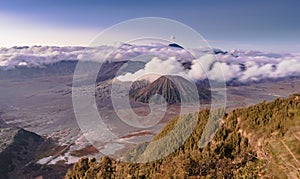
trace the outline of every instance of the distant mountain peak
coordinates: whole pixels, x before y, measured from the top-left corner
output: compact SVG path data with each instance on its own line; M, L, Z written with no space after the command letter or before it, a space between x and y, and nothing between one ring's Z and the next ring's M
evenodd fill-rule
M185 102L196 102L200 100L198 99L203 99L208 100L209 98L209 90L203 90L203 88L199 94L199 88L191 82L187 80L180 76L165 75L167 76L162 76L155 80L154 82L150 83L145 87L137 90L133 90L130 92L130 96L133 100L138 102L149 103L152 97L156 96L154 95L159 95L163 97L168 104L173 104ZM156 100L162 100L160 99L153 99ZM161 101L155 101L158 102L163 102Z
M183 47L175 43L172 43L167 46L172 47L184 49Z

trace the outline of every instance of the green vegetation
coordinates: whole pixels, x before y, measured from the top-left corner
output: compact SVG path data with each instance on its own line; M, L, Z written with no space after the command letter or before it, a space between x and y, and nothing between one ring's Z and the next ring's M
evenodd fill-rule
M176 118L172 121L148 144L142 144L130 152L127 157L130 160L139 158L144 151L148 150L151 145L170 133L182 121L186 124L186 121L193 121L197 115L195 128L191 134L181 147L168 156L154 162L142 163L130 163L116 161L107 157L102 158L99 163L94 159L82 159L69 170L65 178L69 179L82 178L90 179L91 178L259 178L263 177L270 178L300 178L300 105L300 95L293 95L286 99L279 98L272 102L262 102L256 105L240 109L236 109L223 117L219 128L213 139L203 148L199 148L198 145L209 116L209 109L202 110L196 115L187 115ZM184 130L190 126L186 125L181 125L180 130L175 130L174 137L172 140L176 140L176 136L181 136L180 132L184 132ZM156 150L155 152L163 152L170 150L167 146L172 146L171 143L166 143L163 150ZM210 127L217 127L218 122L215 120Z

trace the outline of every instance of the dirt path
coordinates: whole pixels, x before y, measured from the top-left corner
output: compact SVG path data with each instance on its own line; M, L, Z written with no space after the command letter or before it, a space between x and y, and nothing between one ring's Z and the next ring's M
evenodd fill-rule
M285 147L290 154L294 159L296 162L298 166L298 168L300 168L300 164L298 160L291 150L289 148L282 139L281 141L280 139L281 142Z

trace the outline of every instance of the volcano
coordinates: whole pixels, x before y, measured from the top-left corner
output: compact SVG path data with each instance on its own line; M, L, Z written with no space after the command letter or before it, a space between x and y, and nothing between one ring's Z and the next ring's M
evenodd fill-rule
M133 100L137 102L148 103L153 99L157 102L163 102L164 99L167 104L185 103L189 103L196 102L200 100L210 100L210 92L208 89L202 88L196 85L180 76L174 76L168 75L166 76L162 76L157 79L143 88L135 90L131 90L129 95ZM159 95L165 99L158 98L158 97L157 95Z

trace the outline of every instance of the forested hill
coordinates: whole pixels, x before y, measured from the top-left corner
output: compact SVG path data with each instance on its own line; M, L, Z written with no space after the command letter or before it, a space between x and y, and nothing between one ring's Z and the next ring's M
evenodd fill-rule
M279 98L272 102L262 102L256 105L245 108L236 109L225 115L217 132L212 141L203 149L198 149L198 143L209 115L209 110L201 110L199 113L196 128L180 149L166 157L157 161L144 164L136 164L117 161L104 156L98 163L95 159L83 158L73 166L66 175L65 178L161 178L258 178L300 178L300 93L285 99ZM177 117L166 126L152 141L155 141L167 134L181 118ZM139 146L128 155L129 158L138 157L141 152L145 150L152 143Z

